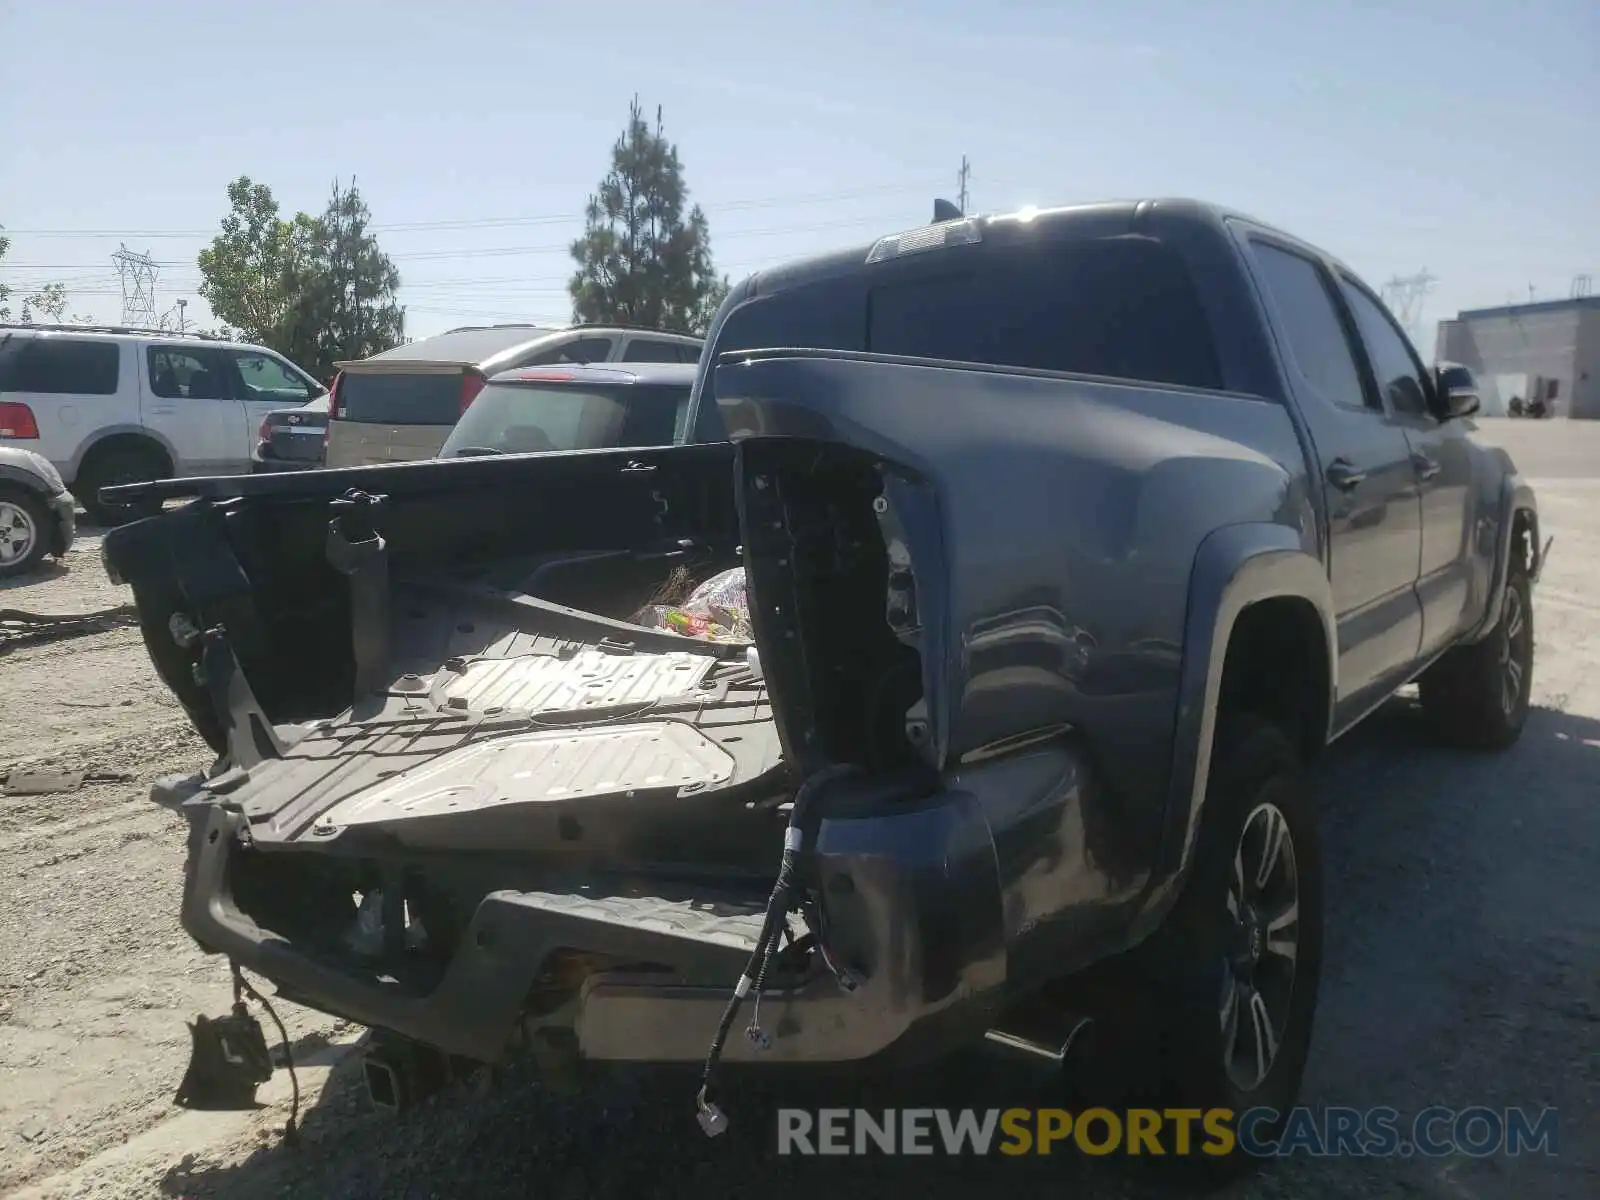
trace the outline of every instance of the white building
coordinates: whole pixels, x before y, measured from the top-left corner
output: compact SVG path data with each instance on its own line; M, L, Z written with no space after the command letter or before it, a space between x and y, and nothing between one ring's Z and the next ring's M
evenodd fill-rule
M1514 395L1526 401L1540 396L1553 408L1555 417L1600 419L1600 296L1587 296L1561 300L1466 311L1438 325L1436 359L1464 364L1477 374L1485 415L1502 415Z

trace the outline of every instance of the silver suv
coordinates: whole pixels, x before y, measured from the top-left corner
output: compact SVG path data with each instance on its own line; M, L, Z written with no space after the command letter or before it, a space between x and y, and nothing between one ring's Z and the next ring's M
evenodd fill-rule
M260 346L191 334L108 326L54 325L0 326L0 444L35 452L49 461L93 519L107 524L143 514L149 507L108 505L98 499L101 487L181 476L242 474L249 471L258 428L268 412L305 403L327 391L310 374L276 353Z

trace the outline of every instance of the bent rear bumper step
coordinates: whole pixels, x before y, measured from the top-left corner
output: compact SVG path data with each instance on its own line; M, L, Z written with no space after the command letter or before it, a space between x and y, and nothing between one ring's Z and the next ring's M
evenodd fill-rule
M229 865L239 848L244 816L213 805L194 825L182 923L204 950L228 955L270 980L291 1000L477 1061L497 1063L524 1032L528 998L559 951L598 956L613 966L590 975L578 988L572 1017L580 1051L588 1059L678 1063L703 1060L722 1011L759 935L766 896L683 891L669 896L594 895L568 892L492 892L479 903L442 975L426 994L410 993L314 957L253 922L232 900ZM994 846L977 802L963 791L884 802L882 785L870 796L858 783L855 797L842 787L819 824L815 864L833 957L865 981L848 994L828 975L789 992L769 990L761 1000L762 1023L771 1033L770 1049L732 1038L726 1051L729 1061L844 1062L883 1056L915 1058L942 1048L956 1035L980 1036L994 1022L1007 972Z

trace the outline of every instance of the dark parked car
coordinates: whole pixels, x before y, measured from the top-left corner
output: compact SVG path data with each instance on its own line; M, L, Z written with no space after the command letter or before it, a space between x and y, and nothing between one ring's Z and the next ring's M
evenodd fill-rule
M324 462L330 396L324 394L304 405L270 412L261 422L252 456L250 471L256 473L313 469L321 467Z
M157 791L192 821L181 920L198 944L270 979L284 996L383 1030L367 1066L377 1099L426 1093L461 1060L705 1062L698 1116L717 1133L715 1063L896 1065L991 1041L1071 1066L1087 1019L1116 1069L1176 1108L1277 1111L1252 1132L1271 1143L1295 1101L1312 1036L1323 944L1323 865L1309 765L1408 681L1438 734L1480 752L1509 748L1526 723L1534 662L1532 589L1545 561L1534 494L1504 451L1474 441L1475 382L1463 367L1426 367L1368 284L1321 250L1245 216L1188 201L1143 201L944 221L754 276L732 290L708 335L684 444L144 486L197 502L106 537L108 566L132 584L152 660L225 767ZM668 576L707 580L741 566L755 646L688 638L631 621Z

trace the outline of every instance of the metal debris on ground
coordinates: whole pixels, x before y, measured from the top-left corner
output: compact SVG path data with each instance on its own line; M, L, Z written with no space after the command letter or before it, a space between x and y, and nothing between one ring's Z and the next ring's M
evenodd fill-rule
M125 773L113 772L57 771L34 768L17 768L3 778L3 790L6 795L39 795L71 791L86 783L111 783L130 782L134 776Z
M14 609L0 609L0 655L19 647L108 631L137 623L137 607L130 602L106 609L74 614L43 614Z

